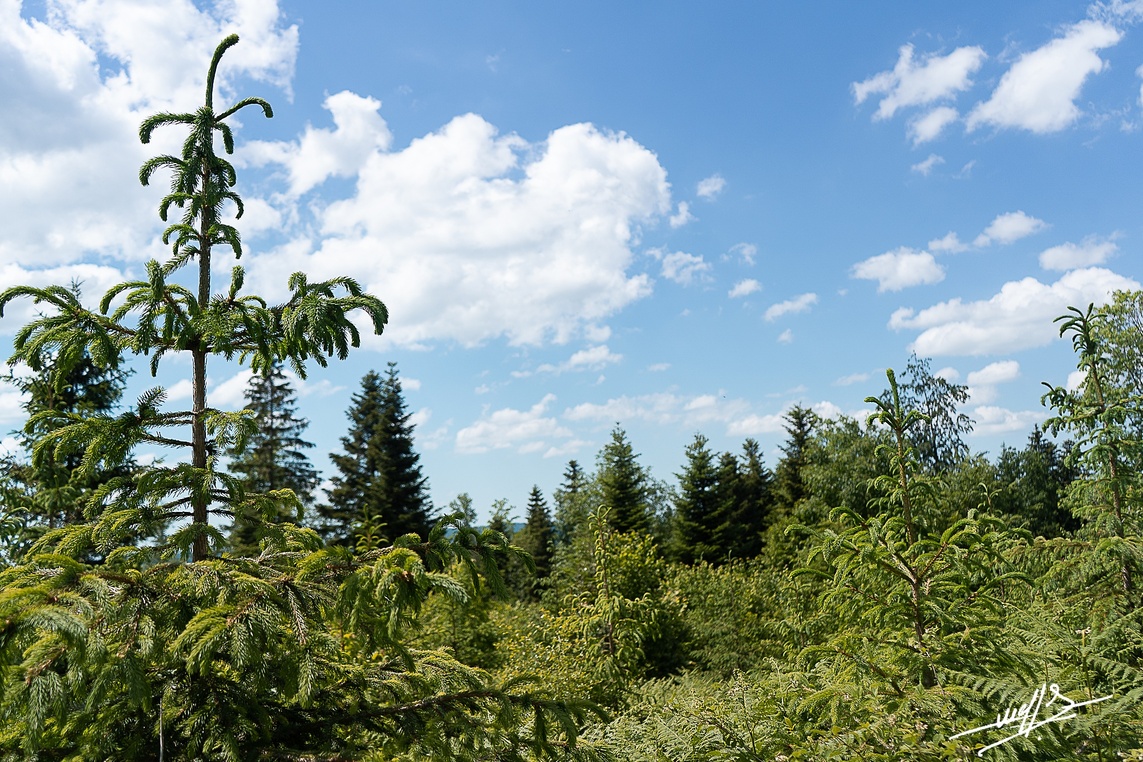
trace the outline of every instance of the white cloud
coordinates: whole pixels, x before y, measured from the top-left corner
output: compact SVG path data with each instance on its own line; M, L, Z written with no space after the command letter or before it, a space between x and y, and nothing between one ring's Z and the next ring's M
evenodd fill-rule
M908 128L908 133L915 146L938 138L945 128L959 118L959 112L954 108L947 106L941 106L931 110L922 116L910 121Z
M657 259L661 261L661 276L681 285L690 285L697 279L704 279L712 268L710 263L706 262L701 255L694 255L680 251L668 253L660 249L652 249L647 252Z
M773 321L787 314L795 314L807 311L818 302L818 296L814 293L806 293L789 300L774 304L767 309L764 315L765 320L769 321Z
M896 250L877 255L854 265L850 273L854 278L878 281L878 292L897 291L917 285L938 283L945 278L945 271L930 253L918 251L905 247L901 247Z
M11 424L24 421L27 415L22 406L24 400L23 396L16 387L5 384L0 384L0 424Z
M1113 291L1139 289L1140 283L1103 268L1086 268L1065 273L1056 283L1045 284L1031 277L1005 283L999 293L989 299L965 303L959 298L940 303L916 313L913 309L902 308L893 313L889 323L889 328L917 330L921 332L911 346L921 356L978 355L1005 353L1048 344L1059 335L1054 318L1064 313L1069 305L1105 304Z
M1046 410L1014 411L995 406L982 405L973 409L969 416L974 420L974 428L970 435L975 436L985 436L1025 431L1042 422L1047 416Z
M726 185L725 179L720 174L715 174L702 180L697 184L696 193L700 198L708 199L713 199L719 195L724 189Z
M755 436L783 432L787 423L785 416L787 411L794 405L791 401L780 413L759 415L755 414L748 415L735 420L728 426L727 434L731 436ZM809 407L823 419L835 419L843 414L842 409L830 401L824 400Z
M898 61L893 70L882 72L864 81L852 85L855 101L859 105L871 95L884 94L874 119L891 118L899 108L926 104L949 97L970 87L972 83L970 77L981 65L986 56L981 47L961 47L944 56L926 55L918 62L914 60L914 48L910 43L900 48Z
M994 401L998 395L997 385L1015 380L1020 374L1020 368L1019 363L1013 360L1006 360L992 363L979 370L971 372L967 375L968 392L973 403L980 405Z
M210 406L218 408L227 408L236 409L244 407L246 403L245 392L253 376L253 371L249 369L243 369L233 376L223 381L215 383L208 382L208 402Z
M950 382L956 382L960 377L960 373L955 368L948 366L937 370L933 375Z
M647 369L650 372L663 372L667 370L671 367L671 364L663 362L664 363L656 363L648 366Z
M731 247L730 252L733 255L737 255L746 265L753 265L758 251L757 246L753 244L742 242Z
M962 243L955 232L950 231L944 237L930 241L927 247L929 251L937 253L949 252L950 253L958 253L968 250L967 244Z
M934 154L930 154L926 159L918 163L911 165L911 170L924 176L928 176L934 167L946 162L941 156Z
M553 439L569 439L573 434L555 419L546 415L547 409L555 399L555 395L549 394L528 410L505 408L484 414L473 424L458 431L455 438L456 451L465 454L479 454L490 450L514 448L518 453L536 452L549 446L547 442Z
M1070 372L1066 380L1065 387L1070 391L1078 391L1086 379L1087 374L1087 370L1076 370L1071 372Z
M1046 249L1039 256L1039 262L1041 267L1048 270L1068 270L1102 264L1118 250L1117 245L1110 239L1101 240L1095 237L1087 237L1079 244L1069 242Z
M323 240L315 246L302 238L271 253L251 257L251 281L261 293L282 293L282 272L305 271L315 280L348 274L384 300L394 318L378 345L421 346L435 340L452 340L471 346L502 335L512 344L564 343L579 335L597 333L600 321L652 291L647 275L629 275L640 225L668 214L671 204L666 174L654 154L623 134L605 133L586 123L555 129L544 144L530 145L515 135L499 136L493 125L470 113L394 152L374 151L359 169L354 195L318 210ZM677 269L678 278L697 271L693 265Z
M154 255L154 234L162 228L154 208L163 190L139 186L136 168L151 155L176 150L182 139L175 130L159 131L153 145L140 145L137 129L143 117L159 111L186 111L201 103L202 81L213 49L224 35L235 30L243 40L227 54L219 71L220 99L232 98L237 80L251 77L288 88L297 49L297 27L282 28L275 2L213 3L201 10L188 0L151 4L116 0L54 1L42 20L23 19L21 2L0 2L0 99L8 114L20 114L0 124L0 208L5 209L5 223L0 235L0 263L34 261L48 267L73 262L92 253L139 261Z
M686 202L680 202L678 205L678 210L676 214L671 216L668 221L671 228L678 228L688 223L697 219L689 210L689 204Z
M1102 71L1106 64L1095 51L1118 44L1123 34L1110 25L1099 21L1085 20L1068 27L1064 35L1020 57L1003 76L989 100L974 107L967 119L967 126L970 131L982 125L1021 128L1040 134L1062 130L1075 122L1081 113L1075 102L1087 78Z
M22 452L21 443L15 437L7 436L0 440L0 457L18 457Z
M1044 221L1026 214L1021 210L998 215L974 241L974 245L980 247L987 246L993 243L1008 244L1045 229L1047 225Z
M840 386L846 386L866 381L870 378L870 374L863 372L861 373L855 373L840 378L835 381L834 384Z
M777 338L778 343L788 344L793 342L794 337L792 329L786 328Z
M399 380L403 391L419 391L422 387L422 382L418 379L405 377L401 377Z
M582 403L564 411L563 418L573 421L591 421L607 423L641 421L662 425L678 425L688 428L697 428L717 424L733 426L734 422L750 417L750 404L744 399L727 399L723 393L685 396L670 392L662 392L642 395L612 398L603 403Z
M432 416L432 410L426 407L418 410L409 415L408 421L409 425L415 428L419 428L428 423Z
M374 154L388 150L393 139L385 121L378 113L381 101L343 90L326 98L322 106L331 113L334 129L315 128L309 124L299 140L291 142L274 142L252 141L245 146L240 160L247 165L258 166L269 164L283 165L288 173L290 193L295 196L305 193L333 176L350 177Z
M599 370L609 365L620 362L623 356L612 352L607 345L599 345L575 352L568 360L557 365L545 364L539 366L536 372L541 372L558 374L569 371Z
M756 279L745 279L735 284L728 293L729 298L739 298L763 290L761 285Z
M966 380L971 385L983 384L992 385L1013 381L1020 376L1020 367L1018 362L1014 360L1007 360L992 363L978 370L969 373Z

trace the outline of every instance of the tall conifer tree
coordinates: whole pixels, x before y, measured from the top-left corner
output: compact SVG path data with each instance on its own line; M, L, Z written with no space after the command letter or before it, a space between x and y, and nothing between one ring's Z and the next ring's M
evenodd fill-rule
M720 470L704 436L697 434L686 450L687 463L684 470L679 476L679 493L675 513L675 547L673 555L681 562L689 564L700 560L719 561L723 555L717 544L716 534L720 520L721 503L724 497L719 488Z
M598 477L603 505L609 507L608 519L614 529L620 532L647 531L650 525L647 474L638 462L638 458L624 430L617 425L611 435L611 440L602 450L599 455Z
M529 600L539 600L539 595L535 583L547 577L551 572L552 546L554 538L554 529L548 504L538 486L534 485L529 496L527 507L527 517L525 525L515 536L514 543L532 556L535 566L535 578L527 579L519 591L520 597Z
M352 407L347 414L351 422L350 432L341 439L345 452L330 456L340 474L332 478L333 488L329 494L329 504L318 508L323 520L322 532L328 540L340 544L350 543L358 529L367 525L374 527L391 540L409 533L426 534L429 528L431 505L427 492L427 479L422 473L418 455L414 448L412 416L407 412L395 363L390 362L385 378L372 371L363 378L361 392L353 397Z
M309 423L296 415L296 396L280 363L275 362L265 374L254 374L245 392L246 410L251 411L257 427L248 439L243 449L230 448L231 470L240 475L247 490L260 493L283 489L291 489L305 507L312 505L314 490L320 481L316 470L304 451L314 445L301 437ZM232 546L239 554L256 553L261 538L263 521L257 516L241 514L236 516L231 535ZM286 506L272 521L298 521L298 513Z
M786 425L785 429L788 435L786 443L782 446L783 456L777 466L775 474L777 496L784 510L791 511L806 494L806 487L801 471L808 463L808 448L812 434L818 422L818 416L809 408L796 405L785 414Z

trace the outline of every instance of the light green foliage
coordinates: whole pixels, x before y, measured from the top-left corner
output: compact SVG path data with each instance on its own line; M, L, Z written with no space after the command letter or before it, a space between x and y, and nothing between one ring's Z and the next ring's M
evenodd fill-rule
M411 638L421 611L435 595L464 603L482 579L494 592L506 593L500 567L518 553L501 533L474 530L460 515L447 517L425 534L404 534L389 544L323 547L317 532L277 519L302 507L291 489L252 490L244 481L221 470L216 454L241 447L256 426L249 412L225 413L207 406L206 361L212 355L248 362L259 373L285 361L304 378L306 362L344 356L360 340L354 311L363 311L379 334L388 318L384 305L346 277L312 285L301 272L289 277L290 299L276 307L243 291L243 270L236 266L222 295L211 289L211 254L220 245L242 254L239 233L221 217L230 204L241 217L234 167L214 150L219 135L227 154L235 147L227 119L248 104L272 114L264 100L246 99L219 113L213 107L213 85L221 57L238 39L231 35L217 47L207 77L205 105L194 113L156 115L141 126L143 143L159 127L178 124L190 129L181 156L157 156L141 169L144 184L161 168L172 172L172 188L159 207L164 221L173 206L184 214L163 233L174 254L166 263L148 262L146 279L114 286L93 312L65 287L13 287L0 294L0 307L26 296L41 306L42 316L16 333L14 359L46 374L57 391L84 358L111 372L125 365L124 354L150 355L152 371L171 352L190 356L193 409L168 413L161 387L143 393L136 406L114 417L47 410L32 416L33 464L77 456L80 479L125 462L136 445L171 447L188 458L103 482L86 501L87 522L57 528L41 537L19 564L0 571L0 759L416 760L582 758L590 749L573 749L579 726L597 712L590 703L572 698L559 702L524 674L504 683L440 650L416 648ZM237 515L262 520L259 553L251 558L217 554L227 540L209 518ZM199 265L197 292L178 284L174 273L193 260ZM179 521L161 542L137 545L137 538L154 535Z

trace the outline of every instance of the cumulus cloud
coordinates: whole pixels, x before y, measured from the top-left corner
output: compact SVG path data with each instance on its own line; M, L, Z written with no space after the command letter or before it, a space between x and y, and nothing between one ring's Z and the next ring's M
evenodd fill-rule
M945 278L945 271L928 252L916 251L907 247L901 247L896 250L877 255L854 265L851 272L852 276L859 279L874 280L878 281L878 292L897 291L917 285L938 283Z
M787 314L795 314L807 311L818 302L818 296L814 293L805 293L792 299L777 303L769 307L764 314L765 321L773 321Z
M1118 251L1118 246L1110 239L1101 239L1094 237L1087 237L1079 244L1069 242L1046 249L1039 256L1039 262L1041 267L1048 270L1068 270L1102 264Z
M463 454L478 454L497 449L514 449L519 453L537 452L553 445L547 444L552 440L566 440L572 437L571 431L560 425L556 419L547 415L547 409L556 398L550 393L526 411L506 408L484 413L478 421L458 431L455 437L456 451Z
M939 239L935 239L929 242L927 247L929 251L939 253L947 252L950 253L958 253L968 250L967 244L962 243L955 232L951 231Z
M1043 422L1047 416L1046 410L1014 411L1001 407L986 405L981 405L972 410L971 416L974 421L974 427L969 436L980 436L1002 434L1025 431L1029 430L1035 425Z
M931 172L933 168L945 162L944 158L936 154L930 154L926 159L911 166L911 170L927 177Z
M956 121L959 117L959 112L954 108L947 106L940 106L911 121L908 127L908 133L915 146L931 141L939 137L946 127Z
M730 254L734 255L740 258L744 264L753 265L757 254L757 247L753 244L742 242L731 247Z
M288 176L289 192L295 196L305 193L333 176L352 177L364 162L375 153L385 151L390 147L393 137L380 113L381 101L346 91L326 97L322 107L330 112L335 129L318 128L308 125L298 141L284 142L252 141L245 146L240 161L251 166L274 164L283 166Z
M1066 311L1069 305L1105 304L1114 291L1139 289L1140 283L1103 268L1086 268L1067 272L1054 283L1046 284L1031 277L1005 283L998 294L986 300L964 302L959 298L940 303L919 312L904 307L893 313L888 326L896 330L919 330L920 334L910 347L921 356L978 355L1005 353L1048 344L1059 335L1053 319Z
M188 0L148 5L122 0L51 2L50 11L40 20L24 19L21 2L0 2L0 101L11 116L0 125L0 208L5 209L5 225L0 234L0 263L34 261L50 266L74 262L93 253L133 260L149 258L155 253L150 244L161 227L154 209L161 192L138 184L137 167L154 153L176 151L181 140L174 130L160 131L152 145L140 145L137 130L142 118L158 111L186 111L201 103L202 81L213 49L224 35L235 30L243 41L229 52L219 72L220 99L231 98L238 80L250 77L286 88L292 75L297 46L297 28L282 28L275 2L216 3L201 9Z
M374 150L359 169L354 195L318 210L322 241L299 239L268 254L251 256L250 279L261 293L281 293L283 272L304 271L314 280L349 274L384 299L393 320L380 343L419 347L430 341L449 340L470 346L501 336L518 345L534 345L597 333L600 321L651 292L651 281L645 274L628 274L640 225L667 215L671 207L667 176L654 154L625 135L600 131L587 123L558 128L541 144L532 145L514 135L500 136L494 126L475 114L466 114L399 150ZM703 271L703 263L676 258L663 265L671 275L684 280Z
M740 298L763 290L761 285L756 279L744 279L735 284L728 293L729 298Z
M860 372L841 377L834 382L835 385L842 386L846 386L866 381L870 378L870 374L866 372Z
M700 428L717 425L725 425L728 434L735 435L738 429L759 416L752 412L750 403L742 399L728 399L723 393L687 396L671 392L662 392L642 395L616 397L601 403L583 403L567 409L563 414L564 419L575 421L589 421L603 423L641 421L661 425L676 425L686 428Z
M998 394L997 385L1015 380L1020 374L1019 362L1012 360L991 363L977 371L970 372L967 377L968 391L974 404L984 404L994 401Z
M702 180L697 184L696 193L700 198L711 200L718 196L724 189L726 185L725 179L720 174L715 174Z
M1021 210L998 215L980 235L975 239L974 244L979 247L987 246L993 243L1007 244L1011 243L1045 229L1047 225L1044 221L1026 214Z
M855 102L859 105L872 95L884 95L873 118L880 120L892 117L899 108L928 104L949 97L972 86L971 75L978 70L986 56L981 47L961 47L944 56L932 54L923 57L918 62L914 57L914 47L909 43L900 48L898 62L892 70L879 73L868 79L852 85Z
M607 345L600 345L577 351L569 359L557 365L549 364L542 364L537 368L537 372L559 374L564 372L575 371L600 370L609 365L619 363L624 356L612 352Z
M689 209L689 204L686 202L679 202L677 213L671 216L668 221L671 228L678 228L691 222L696 219Z
M1061 130L1073 124L1082 114L1075 103L1088 76L1101 72L1106 65L1096 52L1117 44L1124 35L1110 24L1090 19L1069 26L1063 35L1020 57L1003 76L990 98L974 107L967 117L967 126L970 131L984 125L1025 129L1035 133L1048 133Z
M794 336L792 330L787 328L777 338L778 343L788 344L793 342Z
M694 255L681 251L669 253L661 249L650 249L649 253L656 259L661 261L661 276L683 286L690 285L697 279L701 280L707 276L711 269L711 265L700 255Z

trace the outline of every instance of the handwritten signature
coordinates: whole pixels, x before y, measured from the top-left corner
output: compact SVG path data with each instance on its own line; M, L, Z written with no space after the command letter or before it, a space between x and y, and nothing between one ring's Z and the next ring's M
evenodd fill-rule
M1053 683L1049 685L1043 684L1034 691L1030 700L1020 706L1018 710L1014 707L1007 708L1002 716L998 714L996 722L961 732L951 736L952 739L991 729L999 729L1019 722L1017 732L982 748L977 752L977 756L983 756L984 752L1021 736L1027 737L1037 728L1055 722L1073 719L1077 716L1074 711L1076 708L1098 703L1110 699L1111 695L1085 701L1077 702L1060 693L1058 684ZM1042 707L1050 707L1058 701L1061 703L1062 708L1046 719L1038 720L1039 715ZM1049 689L1052 695L1051 699L1043 703Z

